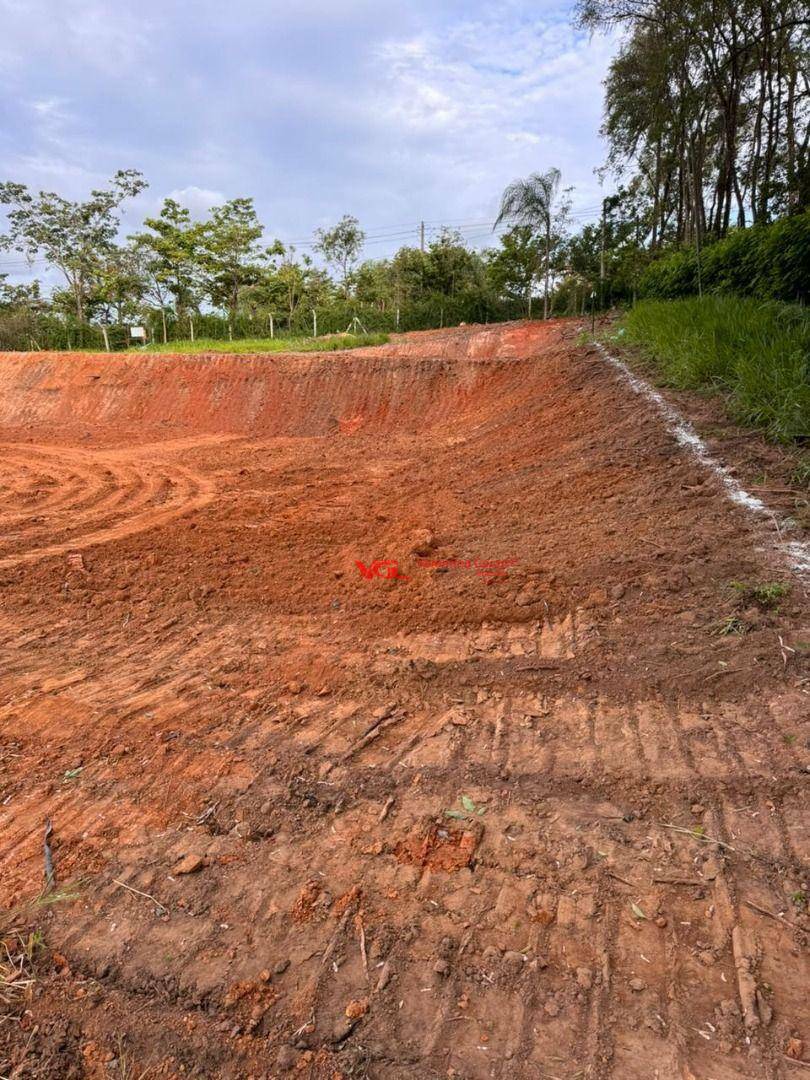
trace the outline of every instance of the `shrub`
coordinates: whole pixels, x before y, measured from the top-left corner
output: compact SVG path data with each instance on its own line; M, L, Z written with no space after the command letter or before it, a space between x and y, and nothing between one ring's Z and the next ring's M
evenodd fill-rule
M701 285L705 293L726 293L792 302L807 303L810 299L810 210L778 220L771 225L732 230L724 239L707 244L701 253ZM651 263L642 273L639 282L639 295L650 298L673 299L696 294L698 290L698 265L695 248L690 246L671 251Z

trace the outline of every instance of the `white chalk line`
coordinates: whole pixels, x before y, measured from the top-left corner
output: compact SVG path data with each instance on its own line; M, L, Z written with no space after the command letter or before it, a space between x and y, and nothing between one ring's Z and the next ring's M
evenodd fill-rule
M596 342L596 346L605 359L614 367L633 390L653 404L665 420L669 430L678 443L688 449L697 460L719 478L730 501L757 515L767 519L775 531L777 537L774 546L785 558L792 570L800 577L810 577L810 543L798 540L784 540L782 530L790 527L789 520L780 517L761 500L744 489L725 465L712 456L706 445L688 421L657 391L648 383L634 374L625 363L610 353L603 344Z

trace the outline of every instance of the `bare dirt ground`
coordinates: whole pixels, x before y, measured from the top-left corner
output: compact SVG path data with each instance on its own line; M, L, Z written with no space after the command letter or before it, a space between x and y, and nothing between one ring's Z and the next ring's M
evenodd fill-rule
M576 324L479 327L404 337L383 348L327 356L209 357L0 356L0 903L20 906L42 890L45 819L50 819L58 901L30 913L46 944L31 950L32 986L17 996L7 980L0 1036L0 1074L17 1077L251 1077L736 1079L808 1076L810 806L807 802L810 622L804 586L769 550L770 532L725 499L719 482L672 440L653 409L629 391L594 348L578 346ZM363 576L374 560L396 560L399 577ZM790 587L775 604L752 587L775 581ZM505 574L473 562L513 561Z

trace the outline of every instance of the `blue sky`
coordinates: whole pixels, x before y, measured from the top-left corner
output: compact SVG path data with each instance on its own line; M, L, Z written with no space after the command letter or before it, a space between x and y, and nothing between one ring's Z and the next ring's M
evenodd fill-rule
M171 194L197 212L228 197L253 196L270 239L309 241L313 230L353 212L371 237L365 254L380 257L416 237L416 222L459 224L476 247L488 241L486 225L496 214L500 191L515 177L556 165L574 188L574 210L582 215L601 198L595 171L605 152L599 134L603 80L615 42L576 33L570 24L570 5L551 0L490 2L359 0L247 0L180 2L148 0L0 0L0 157L2 177L80 198L122 166L142 169L151 186L126 213L131 228ZM0 254L0 270L14 268L13 256Z

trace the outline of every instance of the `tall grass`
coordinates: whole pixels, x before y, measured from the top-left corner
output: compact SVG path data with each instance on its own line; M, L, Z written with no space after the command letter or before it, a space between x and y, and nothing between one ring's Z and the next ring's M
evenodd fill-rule
M389 335L381 333L362 335L347 335L343 334L317 338L260 338L235 340L231 341L205 338L190 340L171 341L166 344L158 343L148 346L144 351L158 353L186 354L191 353L233 353L238 354L284 352L334 351L383 344L389 340Z
M734 420L765 431L770 438L784 442L810 437L810 312L796 306L723 295L699 298L642 301L625 315L620 333L621 339L639 346L666 384L683 389L709 389L725 394Z

